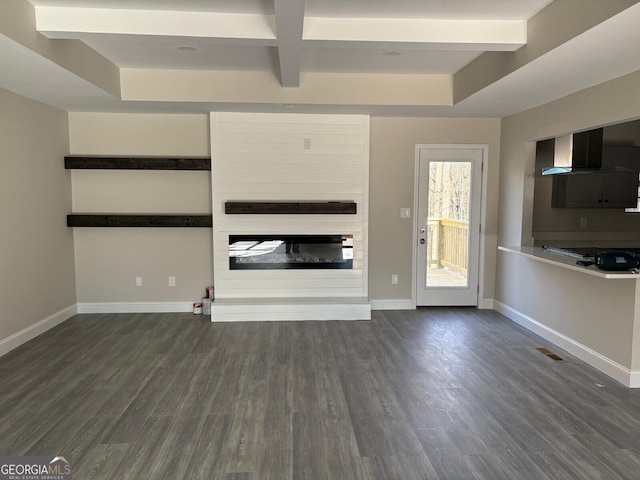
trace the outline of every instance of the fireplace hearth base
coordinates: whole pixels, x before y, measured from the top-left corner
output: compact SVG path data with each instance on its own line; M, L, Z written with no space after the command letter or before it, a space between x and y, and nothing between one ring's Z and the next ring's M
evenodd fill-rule
M252 298L216 299L212 305L211 322L267 321L304 321L315 320L319 321L342 320L371 320L371 304L367 298L337 297L321 297L317 298Z

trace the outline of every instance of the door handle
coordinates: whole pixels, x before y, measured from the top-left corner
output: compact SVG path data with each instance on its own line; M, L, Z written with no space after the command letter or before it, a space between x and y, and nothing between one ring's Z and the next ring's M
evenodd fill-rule
M423 238L422 237L419 241L420 244L425 244L426 242L427 241Z

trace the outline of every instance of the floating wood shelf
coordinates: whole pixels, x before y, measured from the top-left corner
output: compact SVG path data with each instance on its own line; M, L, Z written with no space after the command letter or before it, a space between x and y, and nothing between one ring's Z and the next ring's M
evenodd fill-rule
M225 213L228 214L357 214L357 204L354 202L271 202L229 201L225 203Z
M211 171L211 163L210 158L181 158L159 157L98 157L76 156L65 156L65 169L112 169L135 170L178 170L207 171Z
M212 215L175 215L171 214L163 215L118 214L117 214L71 214L67 216L67 226L70 227L208 227L212 227Z

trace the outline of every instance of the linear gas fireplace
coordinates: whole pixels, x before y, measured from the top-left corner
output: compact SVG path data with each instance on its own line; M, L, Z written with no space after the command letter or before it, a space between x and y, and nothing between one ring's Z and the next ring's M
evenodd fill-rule
M279 235L229 235L229 270L260 269L353 269L353 237L349 235Z

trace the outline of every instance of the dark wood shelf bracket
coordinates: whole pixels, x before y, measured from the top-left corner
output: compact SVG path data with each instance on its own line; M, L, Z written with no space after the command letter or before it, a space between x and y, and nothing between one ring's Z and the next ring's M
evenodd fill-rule
M343 201L337 202L266 202L241 201L229 201L225 203L225 213L228 214L357 214L357 204L354 202Z

